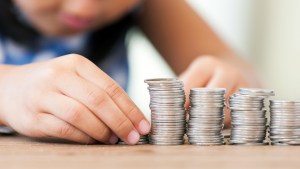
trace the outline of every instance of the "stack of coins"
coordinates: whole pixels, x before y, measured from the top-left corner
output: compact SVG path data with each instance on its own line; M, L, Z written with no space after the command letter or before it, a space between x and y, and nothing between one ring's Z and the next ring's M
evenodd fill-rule
M224 126L224 115L225 99L225 95L226 89L195 88L190 90L190 103L189 114L188 129L187 133L189 140L190 144L201 145L220 145L224 144L224 138L222 134L222 130Z
M186 111L184 106L185 102L185 95L183 82L179 80L175 79L149 79L144 81L149 85L150 100L151 118L151 130L149 136L149 143L157 145L175 145L184 144L184 137L186 126Z
M235 94L229 97L229 107L231 110L231 124L232 124L230 140L230 144L249 145L265 145L269 142L265 141L266 137L267 123L268 120L266 116L265 104L265 99L269 97L274 95L274 92L270 90L258 89L242 88Z
M149 143L148 139L148 135L144 135L140 136L140 138L137 144L137 145L141 145L148 144ZM124 141L120 140L119 139L118 144L122 145L126 145L126 143Z
M270 118L271 116L270 123L270 136L271 144L274 145L300 145L300 101L291 101L275 100L271 100L270 103Z

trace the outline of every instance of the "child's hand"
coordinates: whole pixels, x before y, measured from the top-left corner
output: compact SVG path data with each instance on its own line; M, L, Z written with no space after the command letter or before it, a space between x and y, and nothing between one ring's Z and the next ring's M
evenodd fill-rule
M13 66L2 76L0 84L1 91L0 100L0 118L6 125L10 126L22 134L33 137L53 137L60 138L82 143L93 143L96 141L113 144L117 142L117 136L129 144L133 144L137 143L140 134L148 134L151 126L142 113L118 84L91 62L83 57L73 54L54 59L50 61L20 66Z
M187 95L187 102L186 107L189 103L189 89L198 87L219 88L226 88L226 99L235 92L241 87L259 87L258 80L255 76L255 72L252 72L251 68L247 67L249 65L241 65L244 63L225 62L227 61L211 56L203 56L196 58L188 68L179 78L184 81ZM230 117L228 112L226 114L225 123L227 126L230 122Z

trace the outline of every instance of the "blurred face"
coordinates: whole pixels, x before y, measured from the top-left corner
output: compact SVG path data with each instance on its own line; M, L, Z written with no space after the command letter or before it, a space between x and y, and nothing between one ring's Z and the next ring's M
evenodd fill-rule
M82 32L90 31L104 26L118 19L127 13L138 4L142 0L14 0L15 4L22 12L35 29L47 36L63 36L76 34Z

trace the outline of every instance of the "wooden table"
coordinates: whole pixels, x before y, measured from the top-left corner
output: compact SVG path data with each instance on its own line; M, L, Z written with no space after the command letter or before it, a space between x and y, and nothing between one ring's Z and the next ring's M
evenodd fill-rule
M191 145L171 146L156 146L150 145L128 146L91 145L81 145L61 143L56 143L42 142L19 136L0 136L0 169L5 169L20 168L24 169L35 168L39 169L56 168L69 168L73 169L82 168L122 168L134 169L149 168L153 169L164 168L179 169L196 168L224 168L233 169L250 168L248 169L261 168L284 169L291 168L300 169L300 146L232 146L228 145L224 146L195 146Z

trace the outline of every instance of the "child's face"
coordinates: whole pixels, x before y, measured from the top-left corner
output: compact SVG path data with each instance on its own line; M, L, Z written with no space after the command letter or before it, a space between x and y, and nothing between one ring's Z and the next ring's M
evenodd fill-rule
M30 22L34 28L47 36L61 36L70 35L82 32L90 31L104 26L109 23L114 21L122 16L128 12L142 0L14 0L15 3Z

